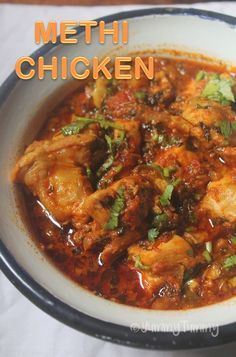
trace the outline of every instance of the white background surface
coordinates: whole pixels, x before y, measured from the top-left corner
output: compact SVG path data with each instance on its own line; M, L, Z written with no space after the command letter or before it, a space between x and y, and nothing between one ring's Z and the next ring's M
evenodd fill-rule
M50 317L36 307L17 291L0 271L0 357L75 357L80 356L87 357L122 356L140 357L144 355L148 357L201 357L220 357L224 356L231 357L236 356L236 343L218 348L209 350L178 352L144 351L115 345L95 339L73 330ZM4 4L0 6L0 84L6 79L10 72L14 70L14 65L17 58L24 55L28 55L37 48L34 42L34 24L35 20L51 21L91 19L116 12L129 9L140 8L140 6L74 7L57 7L12 5ZM236 3L225 2L221 3L197 4L192 7L212 10L236 16Z

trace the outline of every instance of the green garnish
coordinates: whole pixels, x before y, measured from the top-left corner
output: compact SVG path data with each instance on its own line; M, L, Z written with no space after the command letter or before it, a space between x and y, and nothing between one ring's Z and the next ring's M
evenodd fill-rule
M61 129L63 135L66 136L76 135L77 134L86 127L91 124L96 122L92 119L79 117L76 118L78 119L74 122L65 126Z
M210 254L206 249L202 254L205 259L208 263L210 263L212 259Z
M161 176L164 178L169 178L171 173L175 171L176 169L173 167L164 167L164 168L159 165L151 163L148 163L147 165L156 170L160 172Z
M174 188L179 184L180 180L181 179L178 179L173 182L167 185L167 186L164 192L160 198L160 202L162 206L166 206L170 205L170 202Z
M64 126L61 130L63 135L65 136L69 136L78 134L82 130L91 124L97 123L99 124L101 128L106 129L110 128L117 129L122 129L122 127L116 123L110 120L105 119L103 116L98 116L95 118L91 118L81 117L75 116L75 121L68 125Z
M206 249L209 253L212 253L212 243L213 242L209 241L205 243Z
M223 267L227 270L228 270L236 266L236 255L232 255L225 259L224 264L223 262Z
M208 99L216 101L222 104L228 104L231 102L235 102L235 98L233 93L232 91L232 87L234 84L233 80L224 79L219 76L215 77L211 77L202 92L202 96L208 98Z
M119 223L119 218L120 214L124 208L125 206L125 201L124 188L122 187L120 187L117 192L117 195L110 212L110 217L104 228L107 230L112 230L118 227Z
M133 257L135 268L143 270L148 270L149 268L149 266L143 264L139 255Z
M89 180L91 180L93 175L92 173L92 169L91 171L90 167L86 167L86 174Z
M236 122L232 122L224 120L219 123L219 125L221 134L227 139L232 135L235 130L236 132Z
M174 136L170 136L163 134L157 134L157 133L152 136L152 140L156 141L157 143L162 145L164 147L170 147L178 145L183 142L182 141L180 138Z
M195 79L196 81L200 81L204 79L205 79L206 75L206 72L202 70L200 70L196 75Z
M137 98L139 100L144 100L146 96L146 92L142 91L138 91L134 93L135 98Z
M232 236L231 238L231 242L235 245L236 245L236 236Z
M158 213L160 214L156 214L152 222L152 228L148 230L148 240L153 242L160 234L161 230L169 223L169 218L167 214L165 213Z
M160 233L157 228L152 228L148 230L148 240L152 242L154 242L157 237L158 237Z
M97 172L97 177L100 178L104 175L103 174L107 172L108 170L112 165L114 161L114 159L112 155L110 155L99 169Z
M167 223L167 222L169 218L167 214L165 213L160 213L158 214L154 217L153 224L157 229L160 229L163 224Z

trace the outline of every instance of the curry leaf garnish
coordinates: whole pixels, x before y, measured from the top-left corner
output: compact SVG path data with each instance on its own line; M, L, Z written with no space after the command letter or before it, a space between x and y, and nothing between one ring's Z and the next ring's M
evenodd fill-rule
M227 270L232 269L230 268L236 267L236 255L232 255L225 259L224 264L223 262L223 267Z
M231 102L235 102L235 99L234 94L232 90L232 86L234 85L234 81L230 79L224 79L219 76L217 77L211 77L207 83L201 94L202 94L202 96L207 98L221 103L222 104L228 104Z
M124 188L122 187L120 187L117 192L117 195L113 204L110 211L110 217L104 228L107 230L112 230L118 227L119 223L119 218L120 214L124 208L125 206L125 201Z
M170 205L170 202L174 188L179 184L180 180L178 179L173 182L167 185L167 186L164 192L160 198L160 202L162 206L166 206Z
M152 228L148 230L148 240L152 242L156 240L155 239L159 236L160 233L157 228Z
M141 257L138 255L137 255L133 257L135 268L143 270L148 270L149 268L149 266L143 264L141 260Z
M221 134L227 139L232 135L235 130L236 132L236 122L232 122L224 120L222 121L221 121L219 125Z
M104 117L99 115L95 118L90 118L74 116L75 120L74 122L65 126L61 129L63 135L66 136L75 135L88 126L88 125L96 123L100 125L100 127L104 129L108 129L110 128L122 130L122 127L118 124L110 120L105 119Z

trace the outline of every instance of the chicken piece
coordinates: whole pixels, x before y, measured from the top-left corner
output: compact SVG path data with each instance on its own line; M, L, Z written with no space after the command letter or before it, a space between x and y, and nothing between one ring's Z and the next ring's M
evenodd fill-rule
M136 213L137 217L134 217L139 225L141 222L137 220L139 219L139 213L141 219L142 215L146 216L150 202L147 202L150 197L152 190L151 183L146 178L137 175L133 175L121 179L107 188L102 190L98 190L89 196L84 202L74 209L74 224L79 223L81 215L84 217L86 214L87 220L92 219L102 228L107 222L109 218L110 214L110 210L109 203L115 199L117 192L120 188L123 188L125 193L126 209L131 206L131 201L135 202L135 199L140 201ZM127 225L130 225L130 222L126 222Z
M89 164L93 154L93 162L99 161L101 156L104 155L103 145L99 145L99 140L93 135L83 135L63 137L59 135L50 140L36 141L27 148L24 155L19 159L15 166L13 173L13 178L15 182L24 183L35 196L37 196L49 212L57 220L62 223L66 223L71 217L73 204L78 201L82 202L86 196L92 192L92 188L87 178L83 173L83 169L76 166Z
M21 180L21 178L34 162L40 158L51 160L55 160L63 162L69 162L77 165L90 166L92 161L94 167L105 155L105 147L103 141L93 134L81 134L79 135L74 135L65 137L62 135L56 135L50 140L35 141L26 149L24 154L17 162L13 170L12 176L15 181Z
M201 203L201 210L206 211L213 217L221 218L233 223L236 222L236 170L234 169L229 173L225 174L220 180L214 182L210 182L207 188L207 192L203 199Z
M231 122L236 120L235 114L232 110L230 106L223 106L219 103L200 97L192 98L185 101L175 102L172 106L172 110L177 115L172 117L171 123L167 124L169 128L175 129L195 139L207 148L218 147L223 147L226 145L225 138L222 134L220 129L222 121L226 121ZM199 147L199 144L195 146Z
M131 245L128 249L128 260L134 263L137 270L138 268L142 275L143 284L147 295L151 296L157 290L167 286L171 286L178 296L183 279L184 270L191 268L197 263L197 258L192 257L192 248L190 244L181 237L175 234L171 239L166 242L161 236L156 242L150 243L146 246L135 244ZM137 256L138 258L138 265L137 262Z
M141 246L137 244L129 247L128 251L129 257L139 256L143 264L149 267L151 271L155 273L159 273L167 269L174 268L176 265L181 264L186 268L190 268L195 265L195 260L189 253L192 249L190 244L184 239L178 235L174 235L171 239L166 242L156 242L152 245L152 249L145 249Z
M216 126L223 119L232 120L234 119L234 115L232 111L230 106L223 106L220 103L214 102L202 97L196 97L198 98L193 98L187 101L182 103L182 115L184 119L188 121L191 125L197 126L202 123L208 127L212 126Z
M84 249L88 250L103 242L108 242L101 254L101 259L105 265L114 259L119 255L124 252L129 245L143 237L146 227L143 223L149 212L152 204L152 186L148 179L138 175L134 175L121 179L106 189L96 191L88 197L85 200L80 206L74 206L73 219L73 224L78 228L77 239L82 238ZM120 200L118 207L118 211L114 211L114 206L118 196ZM115 219L116 223L109 226L111 217ZM124 196L120 197L120 190L122 190Z
M68 222L71 218L73 204L78 201L83 202L86 196L93 192L87 177L83 175L81 168L68 164L62 164L50 161L44 158L39 158L25 173L21 181L28 187L33 194L38 197L41 202L53 217L59 222L63 224Z
M175 171L175 175L185 182L189 184L193 188L198 188L205 187L209 180L208 175L207 177L208 172L206 167L206 163L203 164L203 158L201 158L200 154L187 150L183 144L182 146L169 148L162 152L157 155L153 162L163 167L172 167Z
M223 158L223 162L227 163L226 164L231 166L234 167L236 162L236 147L225 147L223 148L217 148L216 153L218 157L222 160Z
M140 231L133 231L124 233L122 236L117 236L109 243L108 243L100 254L99 257L100 262L102 265L106 265L111 264L114 260L116 258L128 248L129 246L142 238L142 230L138 230Z

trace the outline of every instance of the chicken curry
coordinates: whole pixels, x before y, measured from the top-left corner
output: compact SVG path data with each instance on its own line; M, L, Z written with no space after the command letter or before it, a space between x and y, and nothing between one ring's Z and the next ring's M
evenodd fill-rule
M116 302L151 309L186 309L218 302L236 295L236 106L235 102L236 86L236 75L224 65L189 60L155 57L155 75L152 81L143 76L138 80L108 80L102 77L89 81L70 96L52 112L40 134L17 161L13 171L13 180L23 188L26 205L39 246L57 267L76 282L95 294Z

